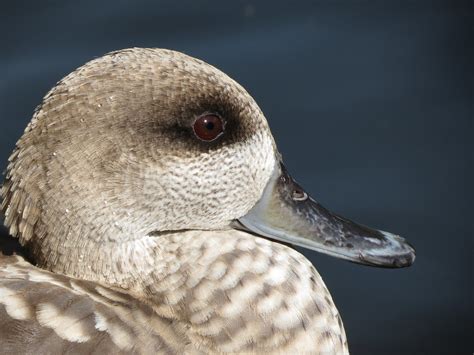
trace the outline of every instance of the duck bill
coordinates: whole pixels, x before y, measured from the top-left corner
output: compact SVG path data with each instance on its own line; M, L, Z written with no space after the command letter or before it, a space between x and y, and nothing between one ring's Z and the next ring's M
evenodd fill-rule
M415 251L405 240L399 236L386 232L366 227L339 216L327 210L307 194L291 177L282 163L278 163L269 182L266 187L261 199L247 214L238 220L242 228L261 236L320 252L357 263L374 266L395 268L411 266L415 259Z

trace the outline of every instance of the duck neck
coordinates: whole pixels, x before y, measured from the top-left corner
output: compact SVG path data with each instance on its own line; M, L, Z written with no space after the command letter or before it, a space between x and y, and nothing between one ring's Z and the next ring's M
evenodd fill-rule
M138 295L144 296L146 287L150 284L150 280L159 281L167 277L180 267L182 261L187 260L194 247L205 239L199 232L160 232L133 238L126 238L115 235L105 238L96 239L88 237L79 237L70 233L60 239L52 238L45 238L45 242L35 240L26 245L34 262L40 267L50 271L85 280L97 282L132 291Z
M246 244L255 244L255 240L270 244L267 241L229 227L220 230L210 231L195 230L151 233L140 238L108 241L91 238L75 238L70 234L58 244L50 243L46 246L36 245L33 254L38 266L54 272L127 290L138 298L153 304L161 304L167 309L158 311L163 315L172 316L174 309L169 303L178 302L185 288L178 292L177 287L183 284L185 278L189 289L199 284L207 277L208 284L212 278L208 278L210 271L215 277L226 271L231 253L233 258L246 251ZM48 241L56 239L48 237Z

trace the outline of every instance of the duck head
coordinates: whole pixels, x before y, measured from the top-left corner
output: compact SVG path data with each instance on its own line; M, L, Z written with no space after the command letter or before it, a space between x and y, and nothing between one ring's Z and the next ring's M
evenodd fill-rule
M11 157L2 194L6 225L30 250L39 264L51 268L60 261L70 263L74 251L127 243L145 237L183 230L220 230L228 228L244 229L259 236L304 247L363 264L391 267L409 266L414 260L414 251L401 237L359 225L328 211L309 196L291 177L285 169L264 115L250 95L237 83L211 65L177 52L160 49L140 49L136 48L111 53L86 64L61 80L44 98Z

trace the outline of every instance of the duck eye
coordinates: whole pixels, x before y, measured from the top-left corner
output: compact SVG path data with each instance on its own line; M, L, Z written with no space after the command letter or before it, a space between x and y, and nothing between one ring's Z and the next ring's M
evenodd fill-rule
M224 125L222 119L218 116L214 114L205 114L205 115L198 117L195 121L193 125L193 129L196 136L200 139L206 141L212 141L219 137L223 133L224 129Z

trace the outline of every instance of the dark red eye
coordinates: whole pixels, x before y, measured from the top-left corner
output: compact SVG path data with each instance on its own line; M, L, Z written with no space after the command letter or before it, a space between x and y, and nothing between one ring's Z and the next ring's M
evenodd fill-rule
M195 135L200 139L206 141L210 141L214 140L220 136L224 132L224 127L222 119L218 116L213 114L206 114L196 119L194 123L193 128Z

